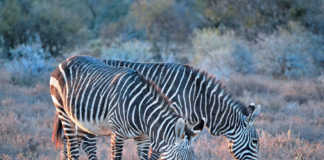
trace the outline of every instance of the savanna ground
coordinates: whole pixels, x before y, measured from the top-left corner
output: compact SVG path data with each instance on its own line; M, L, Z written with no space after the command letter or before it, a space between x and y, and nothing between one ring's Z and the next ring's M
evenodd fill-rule
M323 116L324 112L324 81L323 77L304 80L277 80L264 76L251 75L247 76L233 75L225 83L231 93L238 99L247 104L252 101L263 105L262 112L255 123L260 136L260 159L321 159L324 155L324 120ZM44 73L44 81L38 82L31 86L22 86L13 84L10 73L2 69L0 81L0 122L0 158L4 160L15 159L59 159L59 153L51 142L52 120L55 111L50 98L48 84L48 79L49 73ZM226 140L222 137L212 137L205 130L195 144L195 149L197 154L200 159L231 159L230 153L228 152ZM99 139L98 148L98 155L100 159L106 159L110 157L109 138L105 137ZM127 143L124 154L126 159L136 159L136 153L134 143ZM79 159L86 159L85 154Z
M59 63L69 56L82 54L104 59L115 59L144 62L172 62L192 65L208 72L223 82L234 98L246 104L253 102L262 105L262 111L255 123L260 139L260 160L293 159L297 160L312 159L323 159L324 155L324 15L324 2L320 0L298 0L294 1L284 0L263 1L251 0L167 0L163 1L155 0L150 1L114 0L110 1L100 0L41 1L37 0L0 0L0 160L59 159L60 153L50 141L55 110L49 94L49 75ZM195 143L195 150L199 159L232 159L225 138L209 136L205 129ZM110 159L109 137L103 137L98 140L98 159ZM137 159L134 143L130 139L124 150L124 157L128 160ZM86 159L84 152L79 159Z

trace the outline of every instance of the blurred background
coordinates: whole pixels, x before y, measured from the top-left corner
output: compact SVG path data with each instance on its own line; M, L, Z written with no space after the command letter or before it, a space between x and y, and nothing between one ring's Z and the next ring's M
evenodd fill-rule
M73 55L89 55L104 59L116 59L140 62L167 62L189 64L206 71L220 79L235 98L247 104L253 101L263 106L261 115L256 122L261 141L260 152L260 159L322 159L324 155L324 12L324 0L164 0L53 0L49 1L37 0L0 0L0 160L59 159L60 153L51 142L52 123L55 111L49 95L49 76L56 66L66 58ZM225 139L221 137L211 137L205 130L195 144L197 156L201 159L231 159ZM98 143L98 156L101 160L110 158L109 137L102 137ZM134 143L130 140L126 147L125 159L137 159ZM87 159L83 152L80 159Z

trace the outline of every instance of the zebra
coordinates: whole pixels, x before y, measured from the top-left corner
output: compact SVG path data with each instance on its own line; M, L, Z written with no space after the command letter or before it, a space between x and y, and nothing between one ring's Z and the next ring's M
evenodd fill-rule
M52 72L50 80L50 92L56 111L55 120L52 138L56 144L60 143L62 130L66 139L67 159L78 159L79 155L79 140L80 136L85 137L89 135L88 140L98 135L110 135L112 146L112 159L121 159L122 151L123 141L132 137L137 143L137 148L140 159L148 159L147 146L151 145L153 150L152 157L155 157L154 152L161 154L162 159L177 159L181 158L190 144L190 140L197 132L193 127L186 124L187 123L178 113L180 111L173 107L167 97L161 93L159 88L152 82L147 80L135 70L129 69L120 69L107 66L103 62L88 56L74 56L59 64L57 68Z
M161 90L171 101L174 106L182 111L179 113L188 120L190 124L203 124L208 130L211 135L216 136L224 135L227 138L230 152L234 159L244 160L245 159L258 159L259 141L258 134L254 126L254 121L261 111L261 106L251 103L247 106L243 105L240 101L235 100L226 90L221 81L218 80L208 73L187 65L168 63L137 63L125 61L111 60L103 60L105 64L119 68L130 68L135 70L142 74L147 79L152 81L161 88ZM83 140L91 144L95 148L93 139L87 139L84 136Z

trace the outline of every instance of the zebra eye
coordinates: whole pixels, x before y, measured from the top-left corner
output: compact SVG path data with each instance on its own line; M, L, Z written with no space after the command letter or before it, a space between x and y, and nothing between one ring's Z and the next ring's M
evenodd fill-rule
M257 144L258 142L258 140L254 139L252 141L253 144Z

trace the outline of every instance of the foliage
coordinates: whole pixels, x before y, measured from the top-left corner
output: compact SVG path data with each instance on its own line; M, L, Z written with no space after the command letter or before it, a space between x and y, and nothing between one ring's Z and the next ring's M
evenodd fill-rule
M253 73L253 56L246 44L243 40L238 39L233 32L227 32L222 34L217 30L207 29L202 30L195 31L195 35L192 41L194 53L194 56L192 60L192 63L200 67L208 69L209 71L223 76L227 76L234 72L249 73Z
M145 0L133 4L130 14L131 18L136 20L136 27L139 29L143 29L147 34L148 39L154 42L161 41L167 44L170 40L181 41L185 40L189 37L187 35L196 27L199 20L196 14L191 9L185 1L167 0L164 1L156 0L151 1Z
M156 58L156 55L151 52L152 45L148 42L144 42L136 40L132 40L134 41L123 42L125 43L119 43L118 41L112 44L109 48L105 48L102 54L101 58L106 59L112 59L127 60L136 62L137 61L145 62L151 61Z
M9 0L5 0L1 10L0 11L0 34L4 39L4 46L8 54L8 58L13 58L9 51L10 50L21 44L27 43L28 39L35 38L34 35L38 35L43 45L42 47L46 50L48 50L52 55L56 56L60 54L64 48L70 45L74 45L79 40L81 35L79 34L82 27L81 22L77 15L74 15L69 12L70 11L60 7L54 0L51 4L43 1L31 0L33 1Z
M50 64L54 62L53 58L49 58L50 54L44 50L41 46L42 46L40 42L32 42L34 43L24 44L20 45L13 49L9 51L13 58L12 60L7 62L4 66L7 71L11 74L11 82L15 84L24 85L31 85L35 83L36 82L43 80L45 74L46 76L53 67Z
M311 18L314 17L323 17L323 6L324 4L322 0L311 0L306 2L303 0L296 0L292 1L288 0L274 0L270 1L248 0L196 0L196 8L204 17L208 21L207 25L214 27L224 26L227 28L234 30L238 33L250 39L256 38L257 34L261 32L266 33L271 33L281 26L282 27L287 25L289 21L296 21L309 28L313 31L318 31L323 24L322 22L319 22L317 18Z
M307 77L319 75L320 71L323 71L323 51L324 51L323 44L323 37L319 37L311 33L306 31L301 27L298 24L292 23L290 24L292 32L283 29L271 35L264 35L260 37L256 46L255 54L258 60L257 66L260 73L270 74L276 77L294 78ZM322 65L317 65L316 63L320 64Z

